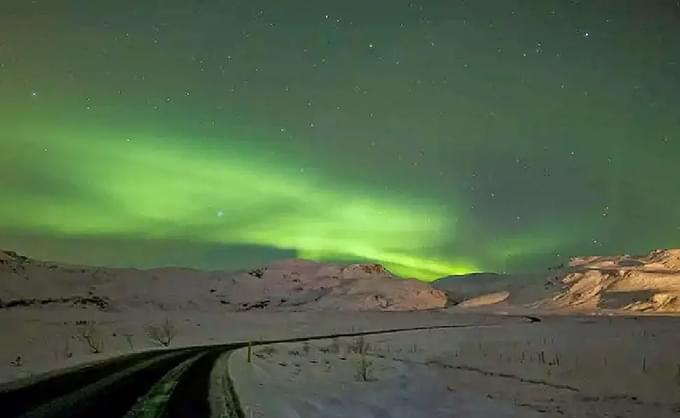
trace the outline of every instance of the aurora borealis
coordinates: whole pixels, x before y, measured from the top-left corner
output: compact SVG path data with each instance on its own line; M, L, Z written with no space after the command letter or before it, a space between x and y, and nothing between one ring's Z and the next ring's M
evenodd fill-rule
M474 271L517 271L542 269L579 254L637 253L680 244L680 5L675 1L291 1L94 1L32 2L9 0L0 5L0 246L38 257L83 263L142 266L179 265L213 268L243 267L280 258L301 257L319 260L380 262L399 274L425 279Z

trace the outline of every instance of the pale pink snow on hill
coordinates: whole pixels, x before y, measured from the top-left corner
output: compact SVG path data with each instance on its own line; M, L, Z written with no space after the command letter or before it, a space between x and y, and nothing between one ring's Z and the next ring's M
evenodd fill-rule
M377 264L359 264L344 266L301 260L284 260L247 272L200 271L182 268L161 268L147 270L66 265L29 259L10 252L0 252L0 307L10 308L21 306L68 304L80 305L95 304L101 309L120 310L131 308L145 308L164 311L191 309L202 311L297 310L314 310L323 309L361 311L401 311L443 308L447 303L446 294L418 281L400 279Z
M275 263L268 266L237 277L238 285L235 290L234 299L241 309L249 309L255 306L273 307L281 309L299 309L368 310L395 311L433 309L446 307L447 298L445 293L434 289L427 284L413 280L403 280L393 275L380 265L374 264L358 264L347 266L342 266L299 260L289 260Z

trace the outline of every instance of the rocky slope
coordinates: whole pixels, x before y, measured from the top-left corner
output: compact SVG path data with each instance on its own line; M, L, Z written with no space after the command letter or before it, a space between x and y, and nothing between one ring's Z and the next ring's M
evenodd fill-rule
M482 274L448 277L435 282L433 287L446 291L451 299L463 307L502 309L509 308L539 309L562 312L579 312L590 313L599 311L622 312L680 313L680 249L656 250L645 256L606 256L574 257L569 265L545 275L510 275Z
M626 311L671 313L680 311L680 248L671 250L656 250L645 256L637 257L628 255L612 257L581 257L572 259L567 273L561 280L564 288L547 303L556 307L583 310L610 309L618 309Z
M181 268L167 268L144 270L65 265L34 260L9 251L0 251L0 308L71 306L81 308L91 307L112 311L129 309L219 311L278 310L317 310L324 309L358 311L399 311L433 309L446 306L447 300L446 294L418 281L399 279L379 265L358 265L342 266L298 260L290 260L276 263L247 272L200 271Z

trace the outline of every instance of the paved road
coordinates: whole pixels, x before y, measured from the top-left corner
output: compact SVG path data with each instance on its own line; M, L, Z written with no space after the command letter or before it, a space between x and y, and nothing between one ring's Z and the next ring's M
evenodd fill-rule
M218 360L225 366L232 351L248 346L247 341L229 344L183 348L171 350L159 350L127 355L24 382L0 386L0 416L4 418L219 418L244 418L228 369L223 380L226 384L219 408L209 402L210 375ZM297 342L342 337L351 337L426 330L449 329L488 326L494 324L460 324L423 327L405 328L304 337L290 339L253 342L254 345ZM523 318L528 322L535 322L538 318Z

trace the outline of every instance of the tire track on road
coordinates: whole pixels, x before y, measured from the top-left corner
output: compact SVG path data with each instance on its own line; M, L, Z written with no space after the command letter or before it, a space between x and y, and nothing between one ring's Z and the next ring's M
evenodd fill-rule
M4 385L0 389L0 404L3 417L12 418L20 416L37 405L42 404L97 381L119 370L124 364L133 365L158 355L156 351L148 352L127 355L62 371L57 374L51 372L36 378L30 378Z
M167 401L174 391L182 375L199 359L206 353L200 353L179 364L167 373L150 389L148 393L137 401L124 418L160 418L164 416Z

